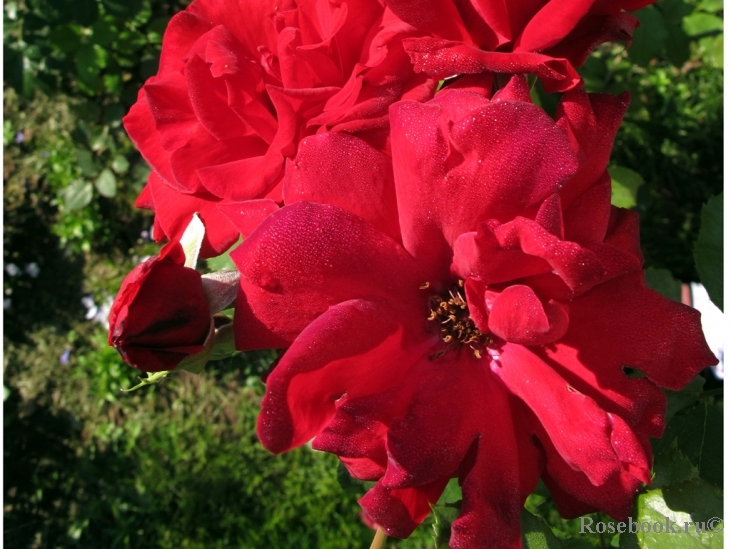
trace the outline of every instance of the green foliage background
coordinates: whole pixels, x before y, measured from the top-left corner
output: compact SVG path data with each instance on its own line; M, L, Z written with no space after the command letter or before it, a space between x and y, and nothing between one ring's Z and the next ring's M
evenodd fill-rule
M149 170L124 133L120 121L145 79L156 71L163 31L169 18L186 4L176 0L13 0L4 3L4 316L4 457L5 547L18 547L242 547L366 547L373 534L361 521L356 500L366 487L339 476L335 457L303 448L282 456L270 456L255 439L254 424L263 388L258 379L272 357L261 354L243 355L209 366L203 376L180 375L152 388L123 395L119 389L136 383L135 374L106 343L105 327L85 318L84 295L100 306L114 295L122 279L139 259L158 250L149 240L150 216L132 207ZM591 91L632 92L633 102L616 140L611 169L614 203L640 211L649 283L677 300L681 281L703 280L716 302L722 294L721 199L708 200L722 192L723 6L721 0L663 0L637 13L642 25L629 52L618 45L602 45L581 70ZM709 374L670 398L667 435L656 443L655 481L639 498L634 517L658 519L658 501L697 520L723 514L719 492L722 486L722 383ZM542 485L528 501L523 523L526 547L719 547L723 537L639 537L580 534L578 520L563 521ZM389 547L434 547L430 518L408 541L389 540ZM445 530L454 514L445 506L436 515L437 547L443 547ZM536 86L535 97L550 113L557 101ZM447 504L459 500L458 486L449 492ZM19 267L11 277L8 264Z

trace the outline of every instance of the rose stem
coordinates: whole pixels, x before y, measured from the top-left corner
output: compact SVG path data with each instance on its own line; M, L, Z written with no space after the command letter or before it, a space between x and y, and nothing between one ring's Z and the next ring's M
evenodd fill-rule
M379 527L378 527L375 534L374 538L371 544L370 549L383 549L387 536L383 530Z

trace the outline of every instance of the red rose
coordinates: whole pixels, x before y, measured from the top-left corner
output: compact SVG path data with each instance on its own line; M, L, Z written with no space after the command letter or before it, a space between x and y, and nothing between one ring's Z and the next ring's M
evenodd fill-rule
M459 477L463 495L462 509L452 528L451 547L520 547L519 513L525 499L542 477L564 517L599 509L624 520L642 483L650 482L650 437L662 434L665 397L660 387L679 389L715 359L704 341L697 312L651 291L644 283L636 214L610 206L610 182L605 170L613 136L628 98L586 94L578 88L564 95L555 122L531 103L526 82L518 77L491 99L466 91L445 91L426 104L404 101L391 107L393 170L398 220L396 237L386 200L380 210L352 180L359 177L367 188L375 188L370 172L353 176L339 189L339 180L323 180L323 166L337 165L341 144L319 141L288 165L288 184L305 197L316 195L321 203L292 203L270 216L231 254L242 274L235 323L237 348L289 347L269 376L258 427L259 438L270 451L283 452L313 439L313 447L336 454L355 477L378 482L360 501L369 518L391 535L406 538L425 517L451 477ZM627 377L623 367L637 368L646 377ZM374 162L375 173L388 172Z
M510 0L387 0L388 5L401 19L432 36L408 39L405 44L417 71L423 71L436 78L445 78L456 75L485 72L538 74L548 91L565 91L577 85L580 79L574 68L583 64L589 54L597 45L607 41L620 40L630 42L637 20L623 10L636 10L649 4L655 0Z
M232 0L195 0L186 10L173 17L165 33L158 74L148 80L123 124L153 171L136 205L155 210L155 239L178 239L196 211L207 227L201 257L220 255L240 236L218 207L232 203L238 214L248 216L250 230L282 201L280 184L286 158L294 156L302 138L324 130L362 132L383 141L388 120L388 105L404 96L424 100L432 95L436 82L425 75L415 75L408 56L403 49L401 39L415 34L414 29L394 16L379 0Z
M159 256L155 256L136 266L125 278L112 306L109 317L110 328L108 341L121 355L126 362L140 370L152 372L175 369L184 358L202 351L214 324L208 302L204 293L201 276L196 270L184 266L185 258L182 246L174 241L164 246Z

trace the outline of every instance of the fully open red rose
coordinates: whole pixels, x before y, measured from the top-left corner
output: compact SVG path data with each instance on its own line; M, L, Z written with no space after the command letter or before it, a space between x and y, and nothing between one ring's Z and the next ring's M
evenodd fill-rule
M651 454L648 437L662 434L665 397L660 387L679 389L714 359L703 338L697 312L651 291L644 283L636 214L610 206L610 181L605 170L613 136L626 106L626 97L587 95L579 88L564 95L555 122L531 103L524 79L516 78L492 100L468 91L448 90L427 103L401 102L391 108L395 206L385 199L380 208L352 183L356 177L372 190L383 173L387 190L391 173L375 161L371 172L329 181L321 175L337 162L339 146L326 140L314 142L288 166L287 184L293 198L317 196L320 203L294 202L268 217L232 255L242 274L235 324L238 348L287 347L268 380L257 433L271 451L283 452L313 439L313 448L335 453L355 477L378 482L359 502L371 520L393 536L406 537L423 520L451 477L459 477L464 498L449 544L455 548L520 546L519 514L525 499L542 477L564 517L599 509L624 520L641 485L650 481ZM638 369L645 377L626 376L624 367ZM397 222L388 219L391 206L397 210Z
M185 357L201 352L212 329L213 322L208 302L204 293L200 274L193 269L184 266L185 258L182 246L174 241L163 247L159 256L152 257L134 268L125 278L112 306L109 317L109 344L115 347L126 362L141 370L152 372L175 369Z
M428 99L437 83L425 75L416 75L402 45L402 39L416 34L414 29L394 16L379 0L195 0L186 10L172 18L165 33L158 74L147 81L123 124L153 171L136 205L155 210L155 239L179 239L195 211L207 226L201 257L220 255L240 236L217 206L232 203L239 213L248 217L250 229L282 201L280 184L286 158L294 156L303 137L326 130L368 133L383 141L390 103L402 98Z
M613 40L630 41L638 21L623 10L636 10L649 4L655 0L387 0L388 6L402 19L431 36L406 39L406 49L411 56L417 71L423 71L437 78L445 78L456 75L485 72L538 74L548 91L565 91L577 85L580 79L574 68L583 64L589 54L598 44Z

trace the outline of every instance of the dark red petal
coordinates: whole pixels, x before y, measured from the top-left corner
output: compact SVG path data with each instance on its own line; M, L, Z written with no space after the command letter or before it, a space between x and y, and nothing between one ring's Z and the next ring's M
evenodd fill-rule
M388 432L389 467L381 483L388 488L400 488L424 484L445 476L454 475L473 442L481 433L482 424L480 419L492 411L484 408L487 376L491 376L485 361L474 358L469 348L452 352L448 351L442 357L430 360L425 355L409 374L410 377L418 377L420 382L409 399L410 404L404 415L391 422ZM457 400L453 395L461 395Z
M514 51L543 51L553 46L569 34L580 21L586 16L595 0L554 0L546 2L540 10L531 18L514 44Z
M497 380L488 378L481 388L484 409L477 413L483 425L482 433L460 469L460 481L463 497L459 517L452 525L450 547L454 549L491 548L495 547L520 548L520 513L525 497L521 492L521 466L527 461L518 451L510 406L505 388Z
M184 76L180 72L161 74L148 80L144 87L145 95L162 147L167 151L171 152L186 144L198 130L200 125L192 108L186 87Z
M643 272L636 272L615 278L596 287L571 303L571 326L562 343L580 350L587 364L601 364L616 369L626 366L638 369L645 373L652 382L662 387L678 390L683 387L704 368L718 362L703 337L700 321L700 313L694 309L668 299L645 286Z
M279 209L279 205L272 200L266 199L261 199L242 202L224 202L218 203L218 209L225 214L232 224L243 238L247 238L267 216Z
M625 41L628 48L631 43L634 29L639 25L637 19L628 13L617 13L613 15L594 15L590 14L581 21L566 37L554 47L544 52L548 55L567 58L575 66L582 66L595 47L603 43L611 41ZM641 4L637 7L625 8L631 12L652 2L644 0L635 4ZM614 3L614 7L618 9L620 7L619 3Z
M409 488L388 490L383 487L380 482L370 489L366 495L358 501L372 522L378 525L390 536L400 538L407 538L413 531L428 515L431 511L431 504L435 505L450 478L446 477L423 486Z
M607 172L599 183L578 196L568 208L564 211L563 216L565 239L579 244L585 247L603 242L605 237L609 221L611 209L611 179Z
M492 218L507 221L535 206L556 191L576 166L575 158L564 133L536 106L523 102L501 101L485 104L485 99L470 92L452 91L427 104L404 102L393 105L390 110L395 181L404 246L436 278L444 278L451 258L451 247L460 234L476 229L480 221ZM477 101L482 107L473 108Z
M575 70L567 60L529 52L501 52L485 51L463 42L424 37L404 39L404 47L411 57L416 72L424 72L435 78L443 79L458 74L473 74L485 72L491 72L512 74L519 73L536 74L541 80L546 91L550 93L567 91L578 85L581 80Z
M413 328L420 324L421 312L389 300L369 300L357 299L335 305L305 328L293 343L267 379L267 393L263 401L257 429L258 436L266 448L275 453L283 452L303 444L321 432L335 414L337 401L380 392L399 383L411 366L433 343Z
M550 272L552 267L542 258L529 255L520 249L503 249L494 236L494 228L500 224L483 224L478 232L471 232L460 235L454 243L454 257L451 269L459 278L466 279L470 277L478 278L487 284L496 284Z
M502 225L495 230L495 235L500 246L506 249L513 249L518 248L526 254L543 259L549 264L558 276L576 293L584 292L600 281L606 272L606 268L596 253L573 242L562 241L550 233L538 223L522 217L518 217L513 221Z
M300 143L297 156L287 163L282 194L286 205L302 200L337 206L370 222L383 233L398 241L400 237L391 159L357 137L346 134L330 132L306 138Z
M523 346L506 342L502 347L499 358L493 360L492 369L503 381L508 389L529 406L538 419L562 457L573 468L583 472L594 485L602 484L622 466L611 443L612 422L606 413L593 400L572 387L554 370Z
M568 327L569 322L568 307L553 300L542 302L530 287L524 285L516 284L506 288L495 297L489 315L489 331L506 341L526 345L543 345L555 341L564 335Z
M247 0L234 0L222 4L215 0L198 0L190 5L186 11L196 16L203 21L209 21L214 24L224 24L229 31L241 42L246 50L250 52L256 52L258 47L263 46L273 49L275 42L274 30L267 20L267 15L277 11L283 7L281 0L258 0L254 2ZM255 20L259 24L252 24ZM233 18L232 14L237 14Z
M571 320L568 331L561 342L545 348L535 350L536 354L555 369L563 379L578 391L591 397L604 410L622 416L636 432L659 438L663 432L666 401L665 393L646 378L630 378L623 371L620 363L612 358L613 352L606 351L602 339L578 340L587 333L579 328L578 323L584 321L584 314L574 315L572 310ZM582 335L576 335L577 327Z
M153 198L155 215L155 227L161 227L167 237L171 240L179 240L190 222L194 213L197 213L203 222L206 230L200 253L201 258L213 257L222 254L235 243L239 236L234 227L222 213L217 208L218 201L215 197L190 195L177 192L167 185L153 171L148 180L148 184ZM156 240L159 235L155 234Z
M211 136L219 140L229 139L246 135L248 131L247 126L229 106L227 89L224 79L213 77L209 64L198 56L194 54L188 62L185 69L186 84L192 107L198 120ZM212 32L221 29L219 34L225 32L225 28L218 26Z
M299 202L271 214L231 255L241 273L241 290L236 306L235 330L238 349L282 347L290 344L306 326L331 306L346 300L367 297L395 299L403 303L415 303L425 315L424 292L418 288L426 279L410 256L395 242L363 220L337 207Z
M455 6L454 2L450 0L387 0L387 5L398 17L421 31L449 39L470 39L463 25L460 15Z
M181 191L186 190L176 183L170 165L170 153L163 148L160 138L155 128L155 122L146 99L145 89L143 88L139 91L137 100L123 119L125 129L133 142L145 159L160 176Z
M580 168L561 190L562 205L568 208L575 199L600 180L605 174L615 135L629 103L629 93L618 96L607 94L587 94L581 85L563 95L556 114L557 124L564 128L578 148L577 153L581 161Z
M542 444L547 455L546 472L543 478L552 495L558 509L564 518L571 518L600 509L618 520L626 520L630 515L635 496L642 486L642 481L625 469L618 470L603 483L598 485L593 485L582 472L576 470L560 456L548 437L539 435ZM646 453L645 460L649 459L649 445L645 437L644 444Z

